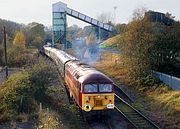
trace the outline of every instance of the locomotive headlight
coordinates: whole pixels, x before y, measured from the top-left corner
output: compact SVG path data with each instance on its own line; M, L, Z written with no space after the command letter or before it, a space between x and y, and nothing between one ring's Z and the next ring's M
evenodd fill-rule
M84 110L88 112L92 110L92 108L91 104L85 104L84 106Z

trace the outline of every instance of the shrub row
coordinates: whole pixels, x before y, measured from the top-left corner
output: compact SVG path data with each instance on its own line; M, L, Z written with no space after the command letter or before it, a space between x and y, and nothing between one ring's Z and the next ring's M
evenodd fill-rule
M28 61L35 59L35 58L33 57L38 55L33 53L32 55L32 49L28 49L16 46L12 47L7 49L7 62L9 67L21 67L27 64L28 63L30 62ZM0 66L3 66L5 64L4 57L3 49L0 48Z
M17 114L22 113L29 113L27 114L34 113L37 109L37 102L39 101L43 101L44 99L48 83L52 80L52 76L53 78L55 73L51 72L53 68L47 64L45 62L43 59L39 59L41 60L32 66L32 67L25 70L21 72L19 72L9 77L7 81L0 87L0 122L9 120L14 119Z

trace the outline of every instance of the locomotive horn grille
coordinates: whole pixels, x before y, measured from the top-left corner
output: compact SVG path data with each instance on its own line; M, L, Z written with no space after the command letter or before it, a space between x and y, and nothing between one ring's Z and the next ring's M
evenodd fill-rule
M98 106L102 106L102 100L95 100L95 105Z

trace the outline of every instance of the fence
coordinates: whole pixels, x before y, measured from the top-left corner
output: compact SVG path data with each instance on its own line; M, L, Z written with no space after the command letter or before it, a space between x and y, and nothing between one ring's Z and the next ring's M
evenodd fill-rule
M180 78L179 78L172 76L162 73L154 71L153 70L153 75L158 78L162 81L167 84L174 90L180 90Z

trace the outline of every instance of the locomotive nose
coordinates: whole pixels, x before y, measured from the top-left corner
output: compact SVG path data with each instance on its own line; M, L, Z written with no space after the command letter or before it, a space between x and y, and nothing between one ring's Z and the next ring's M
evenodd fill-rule
M89 104L85 104L84 109L84 110L88 112L92 110L92 106Z

